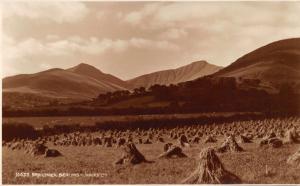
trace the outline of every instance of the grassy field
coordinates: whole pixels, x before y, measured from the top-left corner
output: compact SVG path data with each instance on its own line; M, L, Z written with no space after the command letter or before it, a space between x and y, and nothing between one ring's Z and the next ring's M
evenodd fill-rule
M33 157L20 150L13 151L5 147L3 149L3 183L8 184L104 184L114 184L118 183L127 184L156 184L179 183L194 171L197 165L198 156L201 150L208 146L219 146L222 142L224 138L219 138L218 143L210 144L203 144L203 138L200 144L195 144L190 148L184 148L183 152L189 156L187 158L173 159L157 159L158 155L163 152L163 143L145 144L138 144L137 148L145 155L146 159L155 161L152 163L144 163L137 165L114 165L114 162L123 155L120 148L108 148L100 146L62 147L56 147L64 156L55 158ZM232 172L241 178L244 183L288 183L293 184L300 183L300 170L286 163L287 158L294 153L300 148L300 144L286 145L277 149L271 148L259 147L257 143L239 145L246 150L243 152L218 154L226 169ZM16 173L22 172L33 173L79 173L79 175L74 175L60 178L42 177L16 177ZM85 173L100 174L93 177L86 176ZM269 172L266 176L266 166Z
M218 116L231 116L239 113L233 113L227 112L229 113L208 113L186 114L173 114L151 115L135 115L129 116L131 115L109 116L69 116L47 117L4 117L3 119L3 123L14 123L18 122L27 123L37 128L43 127L45 125L54 126L52 125L59 124L67 125L69 124L92 125L93 125L97 122L98 123L109 121L128 121L146 119L151 119L156 118L154 119L176 118L190 118L204 116L209 116L213 117ZM246 113L240 113L243 114L248 114Z

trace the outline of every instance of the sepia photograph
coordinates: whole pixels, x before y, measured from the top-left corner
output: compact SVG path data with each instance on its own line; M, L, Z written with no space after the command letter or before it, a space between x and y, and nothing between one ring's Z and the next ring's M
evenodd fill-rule
M1 183L5 185L16 185L57 184L61 185L80 184L275 184L300 184L300 1L105 1L51 0L1 0L1 49L2 112Z

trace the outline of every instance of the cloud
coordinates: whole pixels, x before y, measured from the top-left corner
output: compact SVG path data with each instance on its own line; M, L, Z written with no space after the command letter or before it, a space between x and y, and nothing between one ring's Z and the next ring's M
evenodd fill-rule
M46 39L49 40L58 40L60 37L58 35L50 34L46 36Z
M161 36L160 34L161 38L174 39L182 38L183 37L187 36L187 34L188 34L186 30L181 28L173 28L169 29L166 31L162 33L161 32Z
M142 20L143 22L144 20L144 19L150 16L151 16L157 12L160 7L162 3L151 3L144 5L142 9L137 11L134 11L130 12L127 14L126 15L122 14L124 16L122 17L124 21L134 25L140 24Z
M152 49L150 48L159 49L168 50L173 51L180 50L179 46L178 46L175 44L171 43L167 41L155 41L147 39L139 38L131 38L129 41L129 45L137 48Z
M93 61L103 69L114 74L117 70L120 76L126 78L137 72L141 73L147 73L151 71L176 67L198 60L204 60L217 65L226 66L243 55L257 48L277 40L300 36L300 24L299 20L300 2L141 2L119 3L99 2L95 3L70 1L66 2L56 1L43 3L35 1L29 3L15 2L5 4L4 17L8 24L4 24L4 30L14 38L6 37L4 43L3 52L6 64L18 66L20 72L38 71L39 64L44 63L39 68L46 68L49 62L54 67L67 67L83 59L87 61ZM129 65L136 70L126 71L116 68L125 67Z
M84 3L78 2L57 2L59 1L49 2L33 1L31 2L6 2L2 5L6 7L2 9L4 18L7 18L15 16L26 18L33 20L38 20L36 19L45 20L50 20L59 23L73 23L83 19L89 13L89 9L85 5Z
M103 11L99 11L97 12L96 13L96 17L99 21L100 20L105 18L105 14L107 14Z
M3 77L7 76L27 72L31 73L37 71L45 70L53 67L57 67L58 63L62 63L65 67L68 64L73 64L76 60L85 58L86 59L94 58L95 59L99 59L105 56L127 56L129 51L142 52L147 51L147 53L153 52L156 53L157 51L166 53L180 50L179 46L170 42L162 40L152 40L143 38L117 39L104 38L100 39L96 37L83 38L79 36L72 36L63 39L54 35L48 35L43 39L29 38L19 41L7 35L4 35L3 40L3 69Z
M240 3L232 2L177 2L175 3L149 3L137 10L128 13L123 16L123 21L134 25L139 24L140 27L150 28L165 28L176 27L179 25L183 28L199 28L203 27L215 29L221 29L215 25L220 23L224 25L228 23L229 26L260 25L266 24L268 25L287 24L296 23L298 21L300 6L300 2L291 2L287 3L281 2L238 2Z
M300 36L300 26L299 22L300 2L179 2L171 3L148 3L124 14L120 22L125 22L130 25L145 32L149 30L153 33L158 33L159 37L168 40L176 40L188 54L198 56L200 54L206 59L214 63L225 65L232 62L242 55L261 46L277 40Z
M84 39L78 36L74 36L61 40L51 40L56 37L50 35L46 37L44 41L32 38L28 38L17 43L14 39L7 36L4 39L4 54L5 62L8 63L9 61L13 62L22 59L30 58L36 56L67 56L73 55L77 53L81 53L85 55L99 55L104 53L108 51L117 52L121 52L126 50L130 48L141 49L149 49L168 50L172 51L179 50L178 46L172 43L165 41L157 41L141 38L133 38L126 40L117 39L113 40L108 38L105 38L100 40L95 37L91 37L87 39Z
M64 56L71 55L78 52L83 53L87 55L93 55L100 54L104 52L109 49L113 49L117 50L120 49L122 44L118 41L113 41L109 39L104 39L100 41L96 38L92 37L86 40L79 37L71 37L61 40L49 40L43 41L32 38L28 38L22 41L18 42L14 42L10 41L12 39L7 39L6 43L4 42L5 53L4 57L11 60L14 59L22 59L40 55L45 56Z
M125 22L126 21L132 24L137 24L142 20L143 16L144 15L139 12L133 12L129 13L125 18Z

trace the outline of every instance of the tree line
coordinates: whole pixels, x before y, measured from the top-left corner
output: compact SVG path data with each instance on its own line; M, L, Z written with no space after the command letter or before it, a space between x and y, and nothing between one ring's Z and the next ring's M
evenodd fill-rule
M186 113L205 112L248 112L252 111L257 112L269 112L300 113L300 97L289 84L283 84L278 88L279 92L269 93L260 86L260 80L254 79L238 79L239 83L232 77L221 77L219 78L208 76L192 81L186 82L175 85L154 85L147 89L143 87L137 88L132 91L125 90L105 93L100 95L92 101L79 104L71 104L65 108L56 107L52 108L39 108L27 110L23 110L3 108L3 116L7 117L30 116L84 116L107 115L125 115L148 114ZM133 98L143 97L144 96L153 96L156 101L162 101L170 103L166 106L154 107L135 107L135 104L125 108L108 107L109 105Z

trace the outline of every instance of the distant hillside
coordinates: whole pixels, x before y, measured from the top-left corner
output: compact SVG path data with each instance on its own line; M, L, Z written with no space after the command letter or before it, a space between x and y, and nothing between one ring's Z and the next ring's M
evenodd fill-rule
M206 75L209 75L216 72L222 68L218 66L210 64L205 61L197 61L199 62L194 62L188 65L175 69L160 71L140 76L133 79L127 81L133 88L142 87L148 88L153 85L156 84L164 85L177 84L181 82L183 82L193 80Z
M225 77L234 77L238 79L260 79L263 83L267 83L278 89L282 84L287 83L291 85L295 88L299 90L300 86L300 38L292 38L294 39L289 39L277 41L257 49L243 56L227 67L222 69L212 76Z
M13 95L14 99L22 98L22 94L31 95L23 97L31 99L36 95L40 101L40 97L45 97L46 100L53 98L77 100L90 99L97 97L100 93L112 92L120 90L129 90L140 86L148 87L154 84L169 84L187 81L215 72L221 68L219 67L203 62L195 62L189 65L173 70L162 71L147 75L142 76L126 82L112 75L103 73L98 69L90 65L82 63L74 67L67 69L63 69L55 68L32 74L22 74L4 78L2 82L3 90L7 95L10 93L19 93Z
M227 67L213 74L188 81L182 82L174 86L158 85L153 86L145 92L144 90L138 90L130 95L117 94L113 95L109 94L101 96L108 100L107 103L111 106L122 106L126 105L129 108L142 105L146 108L150 108L151 103L169 103L162 106L169 112L178 109L178 113L188 111L192 112L223 111L243 111L292 112L300 110L299 94L300 70L300 39L289 39L275 42L260 48L242 57ZM161 76L166 77L161 74L172 74L172 71L163 71L157 74L155 79L153 74L145 75L143 80L147 83L147 76L149 76L149 84L155 83L159 82ZM143 95L152 96L154 99L144 103ZM190 66L198 65L196 62ZM195 68L190 68L191 71Z
M62 105L56 104L56 100L52 100L41 98L36 98L44 103L44 109L48 109L51 104L58 111L53 114L65 109L66 114L79 114L92 112L96 114L101 113L112 114L148 113L187 112L244 111L291 112L300 111L300 38L277 41L255 50L243 56L227 67L222 69L203 61L195 62L189 65L172 70L161 71L141 76L128 81L123 81L111 75L103 73L90 65L82 64L69 69L52 69L35 74L19 75L3 79L3 89L4 93L13 92L37 94L53 98L92 99L89 101ZM23 99L29 99L28 105L33 107L36 99L29 95ZM12 115L19 114L18 110L10 112L9 108L5 110ZM22 100L22 94L7 98L18 99ZM139 87L150 88L150 89L139 88L132 91L127 91ZM37 115L41 108L36 108ZM172 84L178 85L167 86Z
M80 64L72 68L66 70L57 68L48 70L33 74L25 74L8 77L3 79L3 91L6 92L33 93L40 95L53 97L60 98L69 98L88 99L96 97L100 93L119 90L124 90L128 88L127 83L109 74L104 74L99 70L92 66L85 64Z
M10 92L3 92L2 97L2 107L4 108L17 109L32 109L40 107L45 107L58 105L59 103L63 104L67 104L69 103L82 101L84 100L76 99L71 99L67 98L65 99L45 96L43 95L30 93Z

